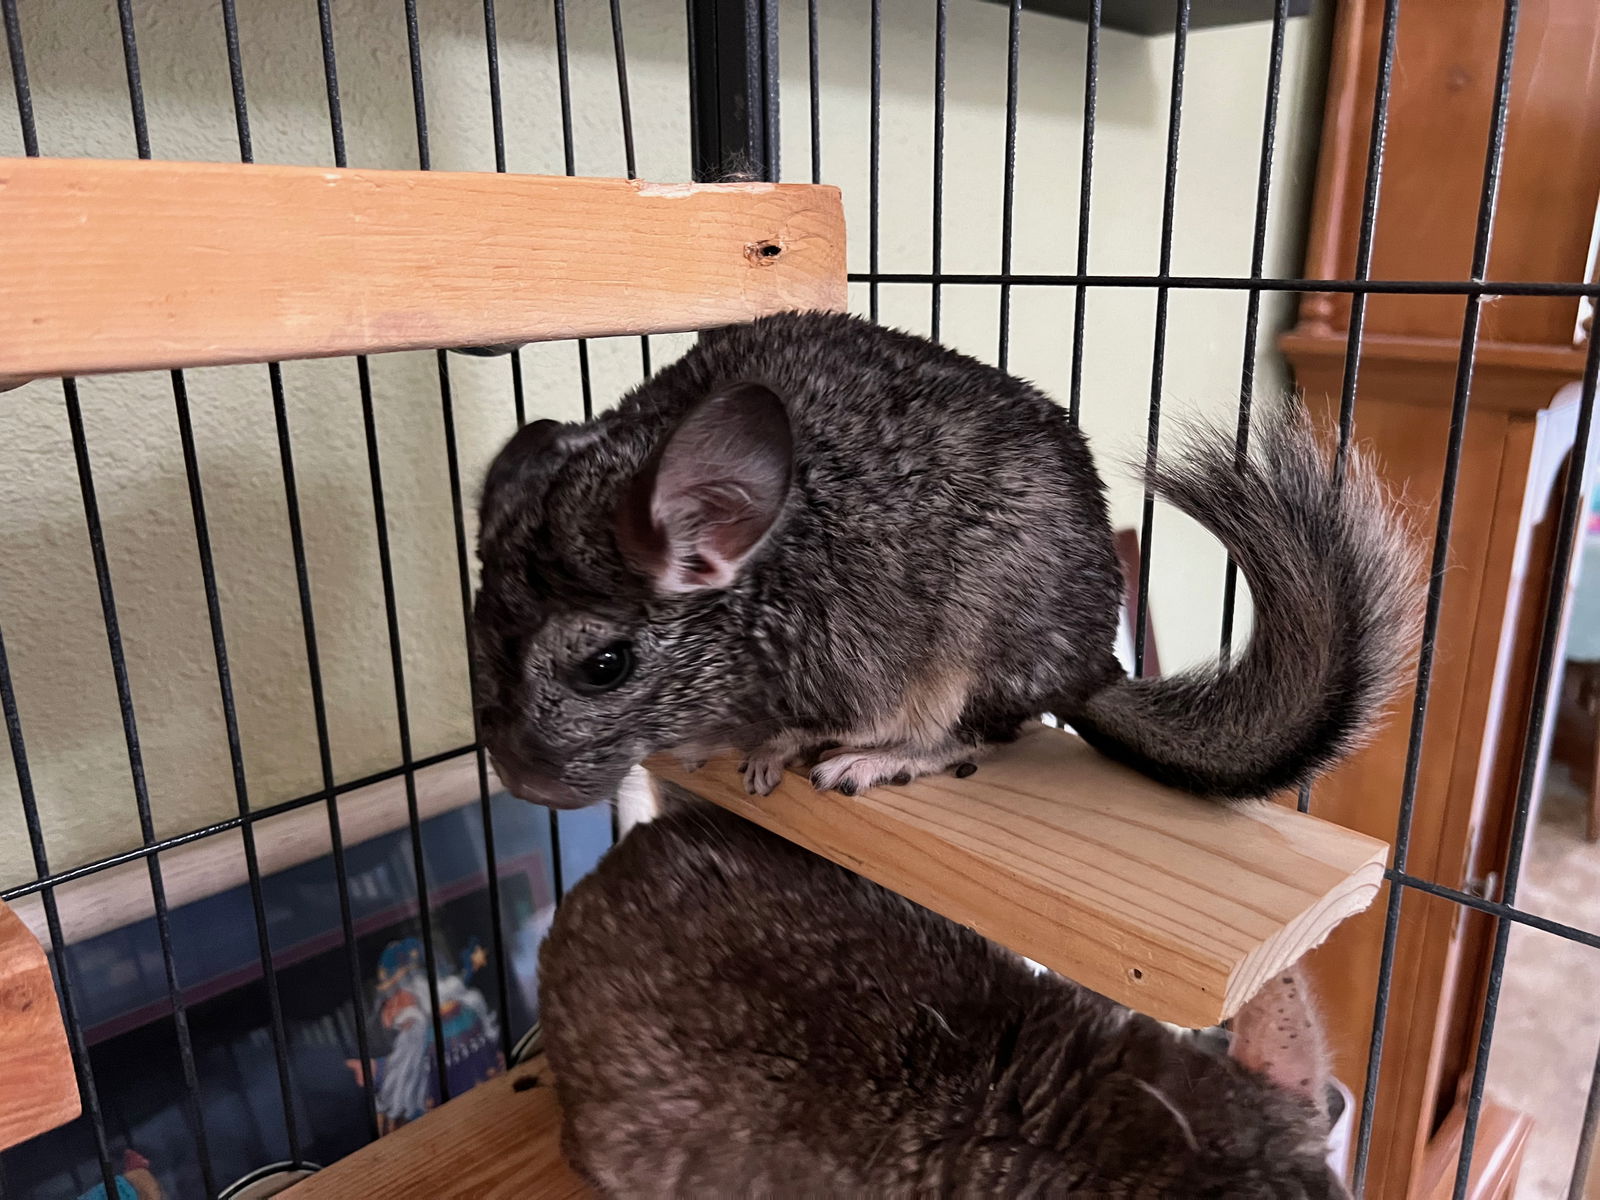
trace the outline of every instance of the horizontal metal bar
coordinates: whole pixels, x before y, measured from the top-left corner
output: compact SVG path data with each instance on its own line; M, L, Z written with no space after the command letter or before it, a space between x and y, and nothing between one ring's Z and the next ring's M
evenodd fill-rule
M130 862L141 860L164 851L241 827L246 821L244 817L236 816L226 820L181 833L73 868L33 880L0 893L0 899L9 902ZM331 789L324 789L249 812L248 821L253 824L366 787L473 753L477 746L467 745L447 750L341 784Z
M1493 901L1389 868L1385 873L1385 878L1406 888L1455 902L1461 905L1551 934L1594 949L1600 949L1600 932L1586 930L1534 914L1497 901Z
M1600 297L1600 283L1531 281L1411 280L1376 280L1281 278L1254 278L1246 276L1209 276L1081 274L854 272L847 277L853 283L941 285L1142 288L1329 293L1353 293L1472 296Z

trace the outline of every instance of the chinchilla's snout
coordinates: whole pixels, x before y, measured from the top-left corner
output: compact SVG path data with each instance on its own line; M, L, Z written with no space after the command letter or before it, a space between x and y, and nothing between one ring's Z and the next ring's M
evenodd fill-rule
M492 767L506 791L520 799L554 809L572 809L585 807L608 797L588 795L563 777L560 768L546 760L534 759L509 746L505 740L486 738L486 746Z

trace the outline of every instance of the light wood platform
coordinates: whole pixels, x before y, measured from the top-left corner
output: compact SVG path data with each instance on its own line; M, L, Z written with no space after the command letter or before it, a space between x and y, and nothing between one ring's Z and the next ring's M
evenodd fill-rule
M567 1167L559 1152L560 1113L542 1056L482 1085L367 1146L283 1193L289 1200L369 1200L372 1196L440 1200L446 1197L472 1197L476 1200L572 1200L593 1195L580 1178Z
M80 1111L80 1095L48 961L29 929L4 903L0 901L0 1149L4 1149L76 1118Z
M648 764L655 775L730 809L1121 1003L1173 1024L1202 1028L1231 1016L1266 980L1322 941L1342 920L1368 907L1377 893L1388 853L1384 842L1268 802L1225 808L1164 787L1109 761L1067 732L1036 726L966 779L933 777L856 796L816 793L805 778L791 772L769 798L749 797L730 757L691 773L665 758Z
M843 212L838 189L821 185L657 184L627 180L263 165L48 159L0 159L0 354L0 379L11 385L36 377L302 358L432 347L486 346L575 337L696 330L790 309L843 309L846 299Z

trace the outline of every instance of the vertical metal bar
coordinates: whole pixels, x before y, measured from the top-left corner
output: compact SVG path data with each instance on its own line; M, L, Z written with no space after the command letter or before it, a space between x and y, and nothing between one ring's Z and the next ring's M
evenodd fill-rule
M407 802L412 839L413 866L417 879L430 1000L435 1062L441 1101L449 1099L446 1055L438 989L438 972L432 925L430 892L426 882L425 859L420 817L417 807L413 772L408 774ZM431 162L417 5L415 0L403 0L419 170L430 170ZM402 755L407 764L413 761L408 715L403 705L403 665L389 556L387 520L379 516L380 555L384 568L386 606L390 613L391 648L402 734ZM382 489L374 411L370 401L370 385L363 388L363 409L376 512L382 513ZM477 750L482 801L487 804L484 758L481 747ZM497 898L498 881L494 862L489 862L490 898ZM442 386L448 372L443 352L436 352ZM492 826L485 826L485 837L492 839ZM494 908L495 926L499 923L498 907Z
M1091 202L1095 137L1100 36L1102 21L1102 0L1090 0L1086 44L1086 56L1076 270L1080 277L1088 274L1091 216ZM1085 338L1087 287L1081 283L1076 286L1068 418L1076 426L1081 415L1082 375Z
M507 170L501 78L499 67L495 0L483 0L485 43L496 171L504 174ZM513 349L509 355L514 406L518 426L526 425L526 406L520 349Z
M808 0L808 51L811 181L815 184L820 184L822 177L821 93L820 74L820 46L818 0Z
M305 643L319 748L319 762L324 788L328 790L330 847L333 851L348 972L352 994L352 1013L358 1050L363 1064L363 1084L371 1136L378 1134L377 1107L369 1033L343 843L334 778L325 701L289 427L280 369L275 364L268 366ZM325 89L335 165L343 167L347 161L330 5L330 0L318 0L319 35L323 59Z
M1258 163L1258 184L1250 272L1250 279L1263 278L1270 197L1275 151L1277 114L1282 74L1288 0L1275 0L1261 143ZM1261 289L1253 288L1248 291L1241 373L1235 461L1241 468L1247 456L1260 320ZM1221 662L1226 665L1231 656L1237 589L1238 566L1230 554L1225 569L1220 649Z
M404 771L403 777L411 847L431 1011L435 1061L441 1099L448 1098L444 1042L438 994L438 980L431 910L431 896L428 884L418 802L403 657L403 645L399 629L397 605L372 389L368 360L363 357L356 360L379 561L389 645L399 747Z
M634 133L620 0L610 0L610 14L617 81L626 170L628 179L637 179ZM641 335L640 340L642 373L647 379L651 372L651 361L649 335Z
M694 179L711 181L752 175L774 181L778 176L777 7L762 0L687 0L691 100L691 154Z
M25 156L37 157L40 153L24 50L21 27L16 0L4 0L2 10L15 97L19 115Z
M1445 579L1461 455L1477 350L1481 294L1467 297L1443 475L1406 764L1399 809L1393 861L1395 871L1404 871L1407 865ZM1365 1184L1388 1015L1404 888L1392 885L1387 909L1354 1179L1359 1193ZM1478 234L1473 254L1472 279L1481 282L1486 271L1500 171L1517 1L1511 0L1501 39L1502 74L1498 79L1478 215ZM1382 58L1392 61L1397 4L1391 0L1385 11ZM1386 83L1380 66L1380 95L1375 103L1373 140L1380 136L1378 109L1386 107ZM1466 1146L1475 1135L1475 1113L1469 1113L1469 1127L1464 1133ZM1376 199L1364 212L1363 221L1375 221Z
M510 964L505 947L502 904L487 761L477 717L477 683L474 662L471 579L464 518L462 486L451 388L445 352L436 350L443 427L451 498L467 671L472 711L474 749L480 796L480 811L484 834L492 940L501 1015L500 1028L502 1053L510 1059L512 1042L509 1024L511 1011L509 981Z
M1010 0L1007 49L1007 78L1004 169L1002 196L1002 242L1000 258L1000 274L1007 278L1011 273L1015 201L1015 182L1020 43L1020 28L1022 0ZM1002 280L999 299L999 342L997 364L1002 371L1009 366L1010 325L1012 285Z
M109 1197L115 1187L115 1174L93 1067L79 1017L70 973L69 948L62 929L54 887L45 887L41 896L48 930L55 982L69 1040L84 1114L88 1117L103 1185ZM0 703L36 876L45 879L51 872L3 635L0 630ZM3 0L1 7L25 156L38 157L39 147L19 15L15 0Z
M378 1131L375 1087L348 873L333 763L325 692L323 682L287 407L280 366L274 363L267 366L296 582L317 741L321 784L326 795L328 826L358 1054L363 1067L362 1086L369 1125L368 1135L376 1138Z
M65 404L84 514L116 689L141 836L145 846L157 841L126 661L76 381L68 377L62 381ZM146 862L169 1003L173 1010L174 1027L186 1092L185 1110L195 1141L197 1161L207 1195L215 1194L217 1188L200 1103L200 1091L187 1015L176 968L169 913L159 855L152 852Z
M1584 496L1584 484L1600 366L1600 338L1590 338L1575 441L1569 463L1556 536L1556 548L1533 685L1533 702L1529 712L1501 902L1512 907L1516 900L1532 807L1533 787L1540 769L1540 756L1551 688L1559 664L1556 655L1567 594L1562 584L1569 572ZM1467 1194L1476 1135L1486 1082L1512 923L1497 914L1496 932L1463 1133L1463 1141L1453 1195L1460 1200ZM1508 27L1513 26L1517 0L1509 0ZM1587 1137L1592 1144L1592 1114L1586 1110Z
M759 0L758 13L760 37L759 41L760 99L764 123L769 130L766 146L767 155L764 166L764 179L776 182L781 180L781 144L777 134L777 115L779 108L780 68L779 55L779 0Z
M325 94L328 110L334 162L337 167L345 167L347 163L347 152L342 120L342 105L339 88L336 52L331 14L331 0L317 0L319 21L319 32L323 61Z
M78 475L119 700L142 837L147 843L155 840L154 824L119 625L116 612L76 381L65 379L63 387ZM216 1190L200 1101L200 1092L187 1013L177 974L166 895L158 855L151 854L147 864L170 1002L173 1006L175 1030L201 1173L208 1191ZM118 0L117 11L132 124L138 158L149 159L151 151L131 0Z
M1597 1132L1600 1127L1600 1051L1598 1049L1588 1091L1580 1133L1566 1200L1583 1200L1593 1159Z
M89 1051L79 1020L68 959L69 948L62 929L54 887L45 887L41 894L51 946L55 979L71 1048L84 1114L88 1116L106 1196L115 1195L115 1172ZM43 878L51 872L3 635L0 629L0 702L36 876ZM6 11L9 33L15 6L7 0Z
M264 989L268 1000L269 1025L290 1160L297 1165L303 1162L298 1124L295 1115L288 1046L280 994L273 962L259 858L256 843L234 693L197 453L183 372L172 371L171 379L215 664L241 834Z
M150 159L151 151L136 41L132 0L117 0L118 19L137 156L141 159Z
M63 932L54 887L46 887L40 892L49 936L54 977L70 1045L84 1114L88 1117L101 1176L108 1197L114 1192L115 1172L93 1067L78 1013L69 960L69 948ZM36 878L48 878L51 870L3 634L0 629L0 713L3 717ZM3 20L25 155L37 158L39 146L20 21L15 0L0 0L0 16Z
M1600 380L1600 337L1590 336L1576 432L1568 466L1533 686L1533 696L1523 748L1516 802L1500 898L1508 907L1516 904L1550 695L1558 666L1557 651L1567 596L1566 587L1583 504L1596 388ZM1472 281L1481 282L1486 275L1498 195L1511 88L1520 0L1507 0L1497 72L1494 106L1474 248ZM1499 1003L1511 927L1505 919L1496 916L1496 934L1463 1133L1463 1143L1454 1190L1456 1200L1466 1195ZM1468 297L1468 334L1476 339L1481 296Z
M1176 0L1175 29L1158 276L1163 279L1170 276L1173 239L1184 76L1190 5L1190 0ZM1164 283L1158 287L1146 453L1146 466L1152 469L1157 461L1170 289ZM1134 674L1143 675L1147 633L1154 505L1153 495L1147 487L1144 494L1140 538L1139 591L1135 617Z
M880 284L881 156L882 27L882 0L871 0L870 31L870 104L869 161L869 316L875 323L879 318Z
M269 1023L290 1158L296 1165L303 1161L298 1123L295 1117L288 1042L278 982L274 968L259 861L242 748L198 460L184 378L180 371L173 371L171 379L181 441L225 725L260 958L269 1010ZM241 162L254 160L235 0L221 0L221 6L230 82Z
M1403 889L1392 885L1386 913L1372 1031L1352 1179L1357 1196L1364 1190L1386 1029ZM1360 240L1365 246L1369 269L1382 160L1396 41L1399 0L1386 0L1382 28ZM1406 870L1420 761L1422 722L1428 697L1419 690L1420 711L1414 707L1393 855L1394 870ZM1348 445L1345 429L1347 411L1353 424L1356 367L1361 350L1365 302L1359 293L1352 300L1351 336L1346 350L1346 374L1340 410L1341 445ZM1418 685L1431 678L1432 643L1425 640L1421 652L1427 664L1419 660ZM1361 303L1362 322L1357 320L1356 301ZM1361 248L1358 244L1358 270L1361 264ZM1339 478L1344 464L1336 463Z
M1369 280L1385 150L1399 0L1387 0L1384 13L1378 74L1376 83L1354 277L1359 283ZM1335 482L1342 482L1351 439L1368 293L1358 288L1352 295L1344 374L1341 392L1338 448L1335 465Z
M568 45L565 0L553 0L553 12L555 25L565 174L571 176L576 175L574 135L571 96L571 78ZM584 416L586 420L593 416L593 398L587 339L579 338L577 342L577 349ZM551 817L552 825L558 819L553 811Z
M401 643L385 508L369 365L366 356L357 356L356 363L381 577L389 644L402 777L406 799L414 872L417 878L419 913L435 1043L435 1063L439 1076L441 1097L447 1093L444 1065L430 901L424 864ZM347 165L330 0L318 0L326 95L336 167Z
M933 106L934 110L932 204L931 269L931 338L939 340L941 329L943 284L941 278L943 270L945 141L948 33L948 0L936 0L935 68Z

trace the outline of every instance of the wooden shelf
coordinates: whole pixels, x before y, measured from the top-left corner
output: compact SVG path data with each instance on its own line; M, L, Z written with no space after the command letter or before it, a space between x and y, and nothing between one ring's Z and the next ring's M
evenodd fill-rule
M491 346L576 337L694 330L790 309L842 309L846 300L843 215L839 191L827 186L766 184L662 185L623 180L230 164L0 158L0 260L6 264L0 287L0 380L368 353L426 347Z
M1071 734L1036 726L965 780L937 776L852 797L816 793L804 777L790 773L769 798L749 797L731 759L719 759L693 773L661 758L648 764L656 777L713 801L1121 1003L1173 1024L1204 1028L1230 1016L1269 978L1321 942L1342 920L1368 907L1381 885L1388 847L1376 839L1273 804L1222 807L1161 786L1103 758Z
M477 1200L576 1200L593 1194L566 1164L559 1151L560 1114L546 1063L539 1057L481 1085L312 1176L282 1194L292 1200L364 1200L379 1196L427 1198L469 1196Z
M80 1111L80 1098L72 1060L60 1013L50 967L39 944L18 916L0 901L0 1065L0 1149L4 1149L76 1118Z

